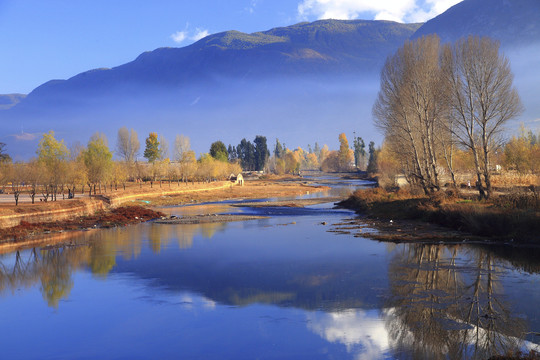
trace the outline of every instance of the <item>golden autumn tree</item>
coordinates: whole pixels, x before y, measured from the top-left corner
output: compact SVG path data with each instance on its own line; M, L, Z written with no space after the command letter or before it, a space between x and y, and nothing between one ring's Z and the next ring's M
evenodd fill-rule
M351 157L351 153L349 148L349 144L346 136L345 133L341 133L340 135L339 133L339 138L340 146L338 154L338 169L339 171L343 171L348 170L350 166L349 165L352 161ZM353 152L353 156L354 158L354 154Z

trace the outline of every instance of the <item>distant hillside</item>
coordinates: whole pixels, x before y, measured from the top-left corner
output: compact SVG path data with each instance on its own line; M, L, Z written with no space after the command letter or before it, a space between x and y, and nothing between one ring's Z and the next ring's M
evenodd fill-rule
M517 87L525 106L525 112L521 120L530 125L540 117L537 95L540 91L540 47L533 44L540 39L540 0L465 0L424 24L403 24L387 21L351 21L325 20L288 26L250 34L233 31L210 35L191 45L181 48L161 48L141 54L131 62L109 69L94 69L65 80L53 80L41 85L24 98L4 99L7 109L0 110L0 142L6 142L9 154L26 158L33 155L42 132L53 130L68 143L79 141L83 143L96 131L105 132L112 146L119 127L126 126L137 130L142 144L149 131L154 131L167 137L172 145L176 134L189 135L193 147L198 153L208 151L210 144L216 140L237 145L242 138L252 139L257 135L267 136L269 145L277 139L291 147L306 146L316 141L334 148L338 147L337 134L345 131L350 138L352 131L366 140L382 141L372 122L371 109L379 88L380 70L385 60L409 39L435 32L445 40L453 40L471 33L498 38L511 61ZM21 127L27 132L21 137Z
M252 80L268 77L340 74L378 71L387 56L396 49L418 29L421 24L403 24L386 21L347 21L325 20L312 23L303 23L251 34L232 31L211 35L189 46L181 48L161 48L141 54L132 62L110 69L96 69L79 74L68 80L55 80L47 82L31 92L24 103L29 104L35 102L41 104L60 101L64 97L104 95L114 89L122 91L138 91L137 87L164 87L183 87L206 83L225 78Z
M438 34L443 41L452 41L470 34L492 37L500 41L503 47L510 48L540 42L540 0L464 0L438 16L428 21L414 34L413 38L434 33Z

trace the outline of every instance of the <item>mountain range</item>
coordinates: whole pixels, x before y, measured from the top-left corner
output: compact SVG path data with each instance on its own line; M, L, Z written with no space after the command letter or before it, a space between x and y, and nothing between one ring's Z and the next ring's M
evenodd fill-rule
M378 76L385 59L406 41L435 32L446 42L471 34L487 35L498 39L514 65L518 90L532 95L538 87L538 71L531 76L531 69L539 69L540 2L536 0L465 0L424 24L403 24L389 21L341 20L324 20L277 28L252 34L230 31L211 35L183 48L161 48L141 54L131 62L109 69L96 69L81 73L67 80L50 80L27 94L0 95L0 121L4 130L0 140L8 144L8 152L16 158L27 158L33 154L41 134L52 129L69 144L75 141L85 142L96 131L105 132L113 146L117 130L124 125L138 131L141 143L151 130L163 134L172 144L175 134L188 135L196 152L207 152L211 142L216 140L236 144L243 138L253 139L256 135L266 135L271 145L276 137L290 147L303 146L317 142L336 148L338 133L345 132L351 137L353 132L367 140L381 141L371 122L371 107L378 90ZM537 119L539 109L534 98L522 95L526 108L525 119Z

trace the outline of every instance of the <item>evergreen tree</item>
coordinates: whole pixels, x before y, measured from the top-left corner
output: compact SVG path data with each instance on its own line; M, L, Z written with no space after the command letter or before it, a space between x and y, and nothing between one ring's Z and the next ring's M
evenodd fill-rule
M237 147L237 152L238 158L241 162L241 165L244 170L255 170L256 166L255 153L255 146L249 141L244 138Z
M365 145L364 140L360 137L355 137L353 143L354 149L355 165L357 168L361 166L365 155Z
M212 142L210 149L210 154L214 159L225 162L228 160L228 151L225 145L222 141L217 141L213 143Z
M274 156L278 159L282 157L285 153L285 148L279 141L279 139L276 139L276 144L274 150Z
M256 136L254 141L255 145L255 149L254 153L255 157L255 170L262 171L270 155L267 145L267 141L266 137L258 135Z
M228 158L229 162L233 163L234 162L238 159L236 148L229 144L227 152L228 152Z
M378 171L377 162L377 150L375 149L375 145L373 141L372 140L369 144L369 160L367 170L370 173L375 173Z
M151 132L146 140L146 147L143 155L147 159L149 163L153 163L160 158L160 144L158 140L158 136L156 132Z

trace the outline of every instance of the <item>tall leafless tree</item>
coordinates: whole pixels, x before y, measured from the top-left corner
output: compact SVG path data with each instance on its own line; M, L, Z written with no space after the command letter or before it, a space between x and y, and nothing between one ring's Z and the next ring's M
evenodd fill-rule
M439 189L439 171L437 165L438 154L437 135L446 111L446 88L440 66L440 41L437 35L420 38L413 42L408 42L392 56L388 58L381 75L381 87L373 109L376 125L383 133L388 144L401 161L414 182L418 183L424 190L426 194Z
M116 148L116 152L126 163L131 164L135 161L138 153L140 149L140 143L136 132L134 129L128 130L127 127L123 127L118 130L117 144Z
M481 197L489 198L492 192L491 174L491 156L500 145L500 134L506 122L520 114L522 110L522 105L518 94L513 85L513 77L508 59L499 52L499 43L486 37L469 36L468 38L459 40L454 45L449 45L444 49L443 66L449 85L450 92L450 116L456 125L452 131L462 145L471 151L474 159L477 187Z
M190 141L189 137L182 135L176 135L175 141L174 144L174 159L179 162L183 161L187 152L190 151Z

